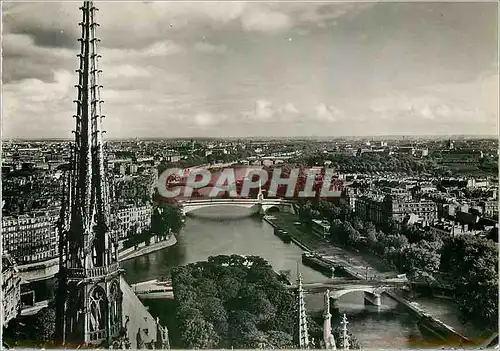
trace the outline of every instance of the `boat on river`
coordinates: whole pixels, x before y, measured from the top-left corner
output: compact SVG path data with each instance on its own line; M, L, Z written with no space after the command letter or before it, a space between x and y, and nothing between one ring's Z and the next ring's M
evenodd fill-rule
M279 237L282 241L286 243L290 243L291 242L291 238L290 234L286 231L276 227L274 229L274 234Z
M303 264L312 268L330 277L334 275L335 270L335 266L334 262L329 261L320 254L315 252L306 252L302 254L302 262Z

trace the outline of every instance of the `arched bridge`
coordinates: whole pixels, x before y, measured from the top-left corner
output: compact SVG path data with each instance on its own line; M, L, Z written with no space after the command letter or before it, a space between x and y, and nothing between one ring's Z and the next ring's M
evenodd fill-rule
M338 299L344 295L355 292L365 292L365 301L376 306L381 306L381 294L391 289L404 286L408 284L408 280L402 279L366 280L352 279L346 279L336 280L321 282L302 283L302 286L306 293L314 293L323 292L328 289L330 298L334 299ZM297 286L290 286L296 290Z
M242 207L250 209L252 213L259 213L264 214L271 211L276 211L294 213L293 201L282 199L258 199L236 198L194 198L190 199L184 199L177 202L181 207L184 214L186 214L192 211L202 208L210 207L233 206Z

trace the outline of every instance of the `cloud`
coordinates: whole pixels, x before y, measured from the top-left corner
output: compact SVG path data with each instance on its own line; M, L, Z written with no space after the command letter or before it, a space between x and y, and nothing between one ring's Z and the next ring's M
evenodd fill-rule
M151 77L150 71L143 67L130 65L130 64L121 65L115 66L110 65L110 67L106 69L106 78L109 79L109 78L114 79L119 78L117 79L126 78L140 78Z
M196 42L194 46L194 50L198 52L204 53L215 54L223 54L228 52L228 50L227 46L223 45L214 45L209 43L203 42Z
M207 26L214 27L234 26L235 22L243 31L271 33L310 23L317 24L357 12L364 8L363 4L262 3L252 3L236 1L194 3L184 2L101 2L97 4L100 10L95 17L101 25L98 32L103 39L103 45L110 48L140 48L176 35L181 32L184 36ZM14 33L31 35L38 46L49 47L78 48L75 38L80 35L77 23L81 21L81 16L76 3L48 3L37 2L10 4L3 13L4 33Z
M270 118L274 115L274 111L272 108L272 104L270 101L264 100L257 100L255 104L255 118L258 120L265 120Z
M131 49L101 48L99 51L106 60L113 61L129 61L138 60L146 58L151 58L168 56L178 54L185 51L181 46L170 40L163 40L152 43L141 49Z
M488 131L497 124L498 76L481 76L491 74L488 58L493 44L485 35L475 37L457 20L456 26L449 21L443 26L426 27L413 24L411 37L400 25L411 17L388 16L384 9L407 7L414 19L413 5L338 4L285 2L265 3L224 2L168 2L126 3L98 2L98 15L102 75L105 122L111 136L146 136L205 135L212 131L218 135L327 133L334 121L337 133L352 133L353 124L369 132L403 124L408 127L421 123L421 130L435 131L438 125L456 125L456 130L468 130L473 123ZM66 135L73 123L77 61L80 13L77 4L65 2L6 3L3 16L4 135ZM374 21L361 21L361 15L371 7ZM390 33L400 33L388 39L380 33L381 22ZM467 5L467 24L474 9L483 5ZM445 17L463 5L449 4ZM487 17L475 16L487 20L479 28L495 27ZM359 38L365 34L373 41L361 46ZM473 50L463 50L463 42L474 43ZM37 129L41 120L52 128ZM419 18L426 18L426 11L418 10ZM408 42L419 42L411 47ZM472 57L462 52L473 52Z
M209 112L201 112L196 114L194 120L196 125L200 127L206 127L215 125L221 123L227 118L223 115L219 114L213 114Z
M343 114L339 109L332 105L326 105L325 103L321 103L314 107L315 113L315 118L321 121L326 122L334 122L341 118Z
M23 34L4 33L2 47L3 55L3 80L4 84L21 80L33 78L48 82L53 82L54 68L61 70L68 70L76 68L76 51L60 48L48 48L36 46L33 37Z
M434 123L463 123L468 122L475 123L487 121L491 122L498 118L498 114L496 110L498 101L498 81L496 76L488 76L488 77L468 82L443 84L421 87L411 92L401 91L397 93L388 93L386 96L370 100L370 109L377 117L385 119L398 119L412 118L416 120L424 120Z
M296 107L291 103L287 103L281 106L275 106L271 101L263 99L255 101L255 109L253 114L246 113L246 115L251 118L262 121L271 120L273 121L288 120L291 118L295 118L299 113Z
M2 131L8 131L13 135L22 135L27 130L32 137L45 135L47 125L53 130L60 133L64 136L68 135L73 127L71 117L75 110L73 102L76 91L73 87L74 83L73 76L69 71L60 70L55 73L53 81L49 83L38 79L27 79L9 84L4 84L3 88L2 125Z
M291 103L287 103L287 104L278 108L278 112L281 113L291 113L296 114L300 112L296 109L296 107Z
M337 19L347 15L353 16L360 12L370 8L376 4L372 3L349 3L321 4L308 3L309 6L297 7L297 22L302 23L313 23L320 27L326 27L328 24L333 26L337 24Z
M247 31L268 32L276 32L288 29L292 26L292 21L288 15L284 13L276 11L269 10L264 8L257 8L245 14L242 19L242 25L243 29Z

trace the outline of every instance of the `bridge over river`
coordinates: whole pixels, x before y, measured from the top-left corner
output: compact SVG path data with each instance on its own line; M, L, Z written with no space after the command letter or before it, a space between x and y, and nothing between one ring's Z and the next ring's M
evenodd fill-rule
M365 300L370 303L375 305L380 306L380 294L386 290L398 287L402 287L408 284L407 280L401 279L397 280L393 279L377 280L341 279L332 279L322 282L314 282L304 283L302 286L305 291L312 294L326 291L327 289L331 291L330 295L332 299L337 299L348 293L355 292L365 292ZM134 284L131 286L136 295L142 299L174 298L172 284L171 280L161 280L156 279ZM297 285L288 285L287 287L291 289L296 289Z
M179 200L178 203L182 209L183 213L185 214L198 209L210 207L239 207L251 209L251 213L260 213L264 214L270 210L274 210L282 212L295 213L294 206L293 207L294 202L290 200L275 198L250 199L246 198L192 198L188 199Z

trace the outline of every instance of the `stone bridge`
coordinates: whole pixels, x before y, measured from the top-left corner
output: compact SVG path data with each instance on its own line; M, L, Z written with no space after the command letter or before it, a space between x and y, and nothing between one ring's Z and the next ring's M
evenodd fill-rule
M181 207L184 214L194 211L201 208L212 207L241 207L250 209L252 213L256 213L265 214L274 211L286 212L291 213L296 213L293 206L294 202L290 200L280 199L254 199L232 198L204 198L198 199L194 198L192 199L184 199L178 202Z
M311 283L303 283L302 286L306 293L312 294L314 293L323 292L328 289L330 298L335 300L347 294L355 292L364 292L364 297L365 301L372 305L379 306L381 305L381 295L387 291L395 288L404 286L409 283L405 280L385 279L387 280L341 280L337 281L335 280L323 282ZM298 288L295 286L290 286L290 288Z
M364 292L364 300L370 304L377 306L381 306L381 294L392 287L384 286L357 285L352 286L338 287L328 293L331 299L336 300L344 295L355 292Z

